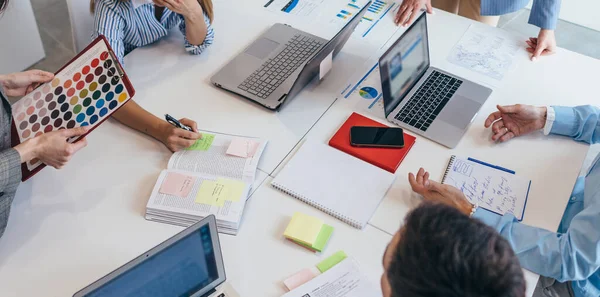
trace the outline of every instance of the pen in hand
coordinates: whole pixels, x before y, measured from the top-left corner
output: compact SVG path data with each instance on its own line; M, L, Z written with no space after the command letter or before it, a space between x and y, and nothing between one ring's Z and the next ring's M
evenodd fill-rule
M192 128L183 124L173 117L168 114L165 114L165 120L168 122L172 125L178 128L183 129L187 131L193 132Z

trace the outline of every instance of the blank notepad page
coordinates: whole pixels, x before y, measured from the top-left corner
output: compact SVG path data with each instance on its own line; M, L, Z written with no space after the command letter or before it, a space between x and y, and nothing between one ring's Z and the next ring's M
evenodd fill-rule
M396 177L393 174L326 145L307 141L302 146L288 163L272 182L273 186L357 228L363 228L370 219Z

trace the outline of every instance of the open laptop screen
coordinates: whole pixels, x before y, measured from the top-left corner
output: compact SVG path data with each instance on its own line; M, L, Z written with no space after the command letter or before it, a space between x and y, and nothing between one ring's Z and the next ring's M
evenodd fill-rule
M209 225L205 224L195 232L191 233L158 253L150 256L138 265L133 267L94 291L89 293L85 297L128 296L190 296L217 279L218 273L216 259Z
M380 59L380 71L382 79L385 111L386 117L397 107L406 95L419 80L429 67L430 63L428 48L427 31L427 27L425 14L422 14L411 26L390 48Z

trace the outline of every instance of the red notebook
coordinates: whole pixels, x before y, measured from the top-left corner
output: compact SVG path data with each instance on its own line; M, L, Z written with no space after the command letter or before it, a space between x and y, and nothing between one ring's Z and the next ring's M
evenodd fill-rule
M371 148L355 147L350 144L350 127L357 126L389 127L356 113L353 113L330 140L329 145L335 148L374 165L392 173L396 173L395 172L415 142L415 137L404 133L405 146L401 149L387 148Z

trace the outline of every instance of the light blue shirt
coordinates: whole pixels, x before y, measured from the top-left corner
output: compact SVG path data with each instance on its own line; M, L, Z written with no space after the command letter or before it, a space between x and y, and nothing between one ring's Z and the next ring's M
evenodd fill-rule
M555 29L557 22L561 4L561 0L534 0L529 19L529 23L544 29ZM528 4L530 0L481 0L481 15L502 15L520 10Z
M123 64L123 57L136 48L148 45L155 42L168 34L169 30L177 26L184 36L186 36L186 24L183 16L165 8L162 16L160 22L156 19L154 5L149 3L134 8L132 1L102 0L96 0L94 30L92 34L92 40L96 38L100 35L104 35L107 39L120 62ZM207 47L213 43L214 37L214 32L209 19L205 13L204 18L207 28L207 33L204 42L199 45L192 45L186 37L184 43L185 50L189 53L197 55L202 53Z
M562 219L558 232L553 232L519 223L512 214L501 216L479 208L474 216L494 228L510 242L523 267L538 274L556 279L561 282L572 281L572 287L576 297L589 296L600 297L600 154L586 175L578 179ZM600 109L592 106L580 106L575 108L565 107L553 107L555 112L555 119L551 130L552 134L568 136L576 140L592 144L600 142Z

